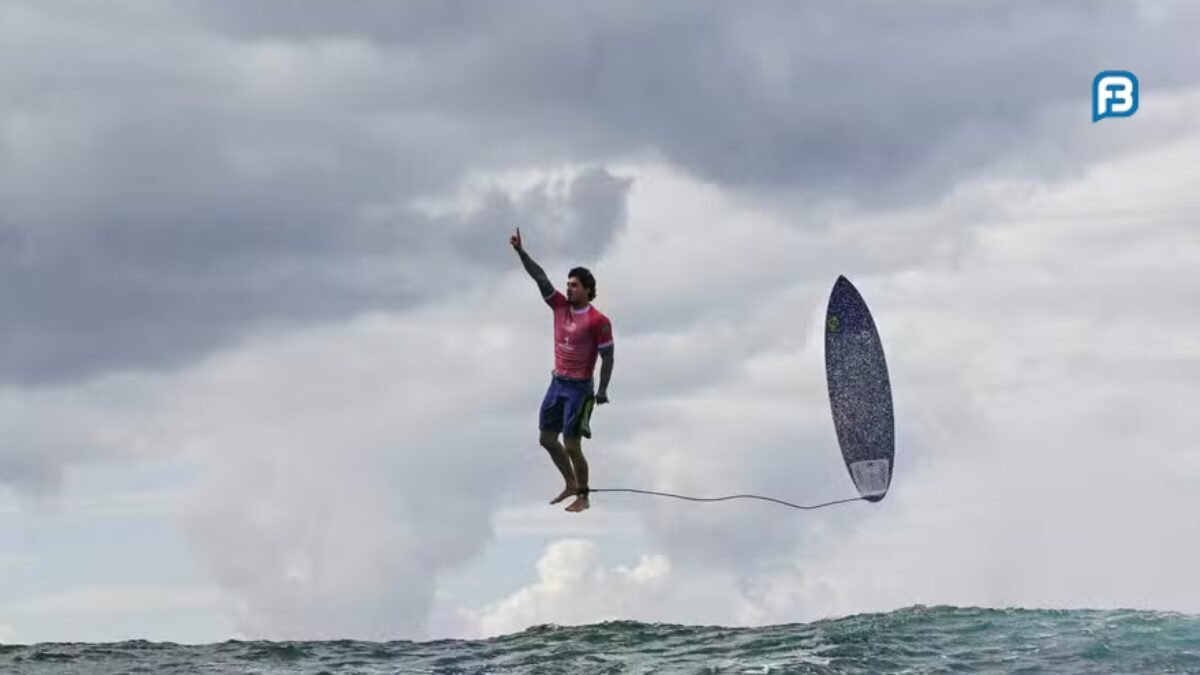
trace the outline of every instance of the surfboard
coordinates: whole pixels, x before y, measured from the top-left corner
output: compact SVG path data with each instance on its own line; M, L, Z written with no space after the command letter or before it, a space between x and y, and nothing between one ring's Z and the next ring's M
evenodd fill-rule
M834 425L843 457L854 485L864 499L874 502L882 501L890 486L894 460L894 421L891 385L882 344L872 316L860 293L848 279L840 275L832 289L827 306L825 330L825 356L828 392Z

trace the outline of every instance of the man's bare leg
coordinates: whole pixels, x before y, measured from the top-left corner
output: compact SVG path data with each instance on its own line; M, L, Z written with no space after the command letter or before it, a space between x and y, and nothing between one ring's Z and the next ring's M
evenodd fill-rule
M549 504L556 504L578 493L578 484L568 456L563 446L559 442L557 433L549 431L542 431L539 439L542 447L546 449L554 463L564 478L566 488L557 496Z
M585 510L590 506L587 494L588 482L588 465L582 451L581 438L564 438L565 451L571 462L576 480L576 491L578 495L575 501L566 508L567 511L578 512Z

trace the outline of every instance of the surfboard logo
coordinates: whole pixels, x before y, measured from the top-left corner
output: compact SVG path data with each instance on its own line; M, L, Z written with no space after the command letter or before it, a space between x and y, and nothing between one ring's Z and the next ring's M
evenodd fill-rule
M828 318L827 322L827 326L830 331L837 331L839 327L839 320L837 316L833 315Z

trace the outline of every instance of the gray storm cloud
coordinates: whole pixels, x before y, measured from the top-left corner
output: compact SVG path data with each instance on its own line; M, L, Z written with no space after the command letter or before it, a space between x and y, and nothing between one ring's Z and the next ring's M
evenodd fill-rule
M450 190L469 172L569 161L595 163L649 151L724 187L894 203L930 199L1008 151L1034 128L1046 107L1080 99L1098 62L1124 61L1160 92L1195 80L1184 64L1195 8L1111 2L1017 7L1004 3L935 6L922 11L785 3L754 6L606 3L571 7L536 1L498 9L476 4L381 8L371 3L309 4L182 3L166 8L126 2L105 11L15 1L3 7L5 68L0 69L0 201L0 306L6 311L0 376L15 382L64 381L114 368L169 367L219 348L267 323L302 324L344 318L364 309L402 306L424 291L411 275L385 268L380 258L411 268L415 263L402 241L453 242L466 250L488 250L493 234L482 217L440 233L396 204ZM583 249L600 251L619 214L621 191L589 191L586 181L575 194ZM1050 149L1020 171L1063 173L1079 150ZM371 215L388 208L400 218L381 222Z

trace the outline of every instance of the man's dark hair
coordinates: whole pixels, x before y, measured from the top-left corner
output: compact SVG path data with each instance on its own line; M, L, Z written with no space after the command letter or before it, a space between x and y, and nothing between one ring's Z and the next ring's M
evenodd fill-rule
M594 300L596 294L595 290L596 284L595 279L591 272L586 267L574 267L568 273L568 278L575 278L587 289L589 301Z

